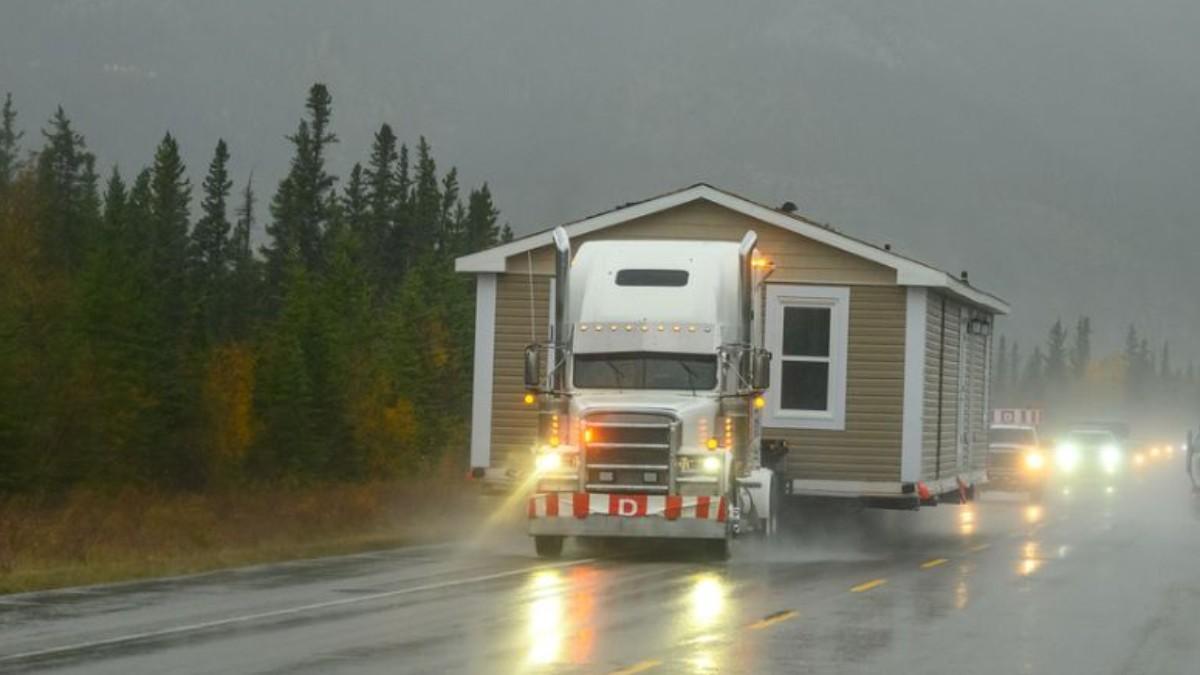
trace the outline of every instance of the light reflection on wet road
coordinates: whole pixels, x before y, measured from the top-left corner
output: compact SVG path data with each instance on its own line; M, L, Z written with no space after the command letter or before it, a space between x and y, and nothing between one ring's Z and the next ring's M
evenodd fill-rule
M533 559L529 542L514 532L493 532L472 546L435 546L221 572L197 577L15 596L0 596L0 672L160 673L493 672L844 672L1001 673L1200 672L1200 525L1181 473L1159 466L1156 474L1115 494L1057 496L1038 506L1017 495L993 494L968 507L945 506L916 513L871 512L816 515L777 545L739 544L731 563L708 563L674 547L631 556L629 551L568 550L571 557L552 567Z

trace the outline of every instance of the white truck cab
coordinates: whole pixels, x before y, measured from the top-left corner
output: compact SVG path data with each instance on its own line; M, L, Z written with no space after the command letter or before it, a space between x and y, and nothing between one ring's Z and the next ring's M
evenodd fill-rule
M708 241L594 241L583 244L574 257L564 229L554 231L556 251L555 312L552 343L530 345L525 352L526 401L539 407L539 431L535 454L534 494L529 503L529 530L542 557L558 556L565 536L690 538L710 540L717 555L726 555L734 533L772 527L771 493L778 489L769 470L762 468L758 434L762 391L767 387L770 354L755 343L751 330L754 290L766 275L754 266L755 234L749 231L741 243Z

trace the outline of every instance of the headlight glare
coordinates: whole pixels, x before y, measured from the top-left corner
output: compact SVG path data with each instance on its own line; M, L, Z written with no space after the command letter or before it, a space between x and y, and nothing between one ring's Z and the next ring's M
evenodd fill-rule
M704 458L701 464L702 470L706 473L715 474L720 470L721 464L720 458L713 456L709 456Z
M1055 457L1056 463L1060 469L1068 472L1074 470L1078 463L1080 458L1078 447L1070 443L1063 443L1056 448Z
M1031 470L1039 470L1043 468L1046 460L1040 451L1033 450L1026 453L1024 457L1025 466Z
M562 465L562 460L560 454L556 452L538 454L535 460L535 467L538 472L543 473L558 470Z

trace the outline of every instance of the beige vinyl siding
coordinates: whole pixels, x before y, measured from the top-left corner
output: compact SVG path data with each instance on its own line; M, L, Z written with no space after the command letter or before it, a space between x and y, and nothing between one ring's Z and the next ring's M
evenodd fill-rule
M903 374L906 295L904 288L893 286L854 286L850 290L845 430L831 430L765 428L763 438L787 440L789 447L786 472L789 478L816 480L898 481L900 474L901 435L903 412Z
M530 277L523 274L498 274L493 384L493 407L491 431L491 463L492 467L521 466L529 461L529 450L536 440L537 424L536 407L523 404L524 386L524 348L531 343L531 315L536 341L546 341L549 331L549 303L550 281L548 277L535 275L532 279L533 301L530 305Z
M987 360L989 356L988 337L979 335L967 335L969 356L968 373L969 382L968 386L970 411L969 448L970 456L969 467L972 471L985 469L986 463L987 425L988 414L986 400L987 378Z
M924 433L923 476L926 480L953 477L959 473L957 465L957 424L959 397L960 325L961 305L942 294L930 294L928 306L928 332L926 362L926 387L923 426ZM939 419L939 397L941 405L941 414ZM940 465L938 446L940 434Z
M748 230L754 230L759 236L759 251L777 265L769 281L835 285L858 284L892 285L896 282L894 270L706 201L695 201L572 239L573 247L590 240L630 239L740 241ZM506 262L506 272L525 272L531 258L535 273L553 275L554 253L552 247L546 246L533 251L512 256Z

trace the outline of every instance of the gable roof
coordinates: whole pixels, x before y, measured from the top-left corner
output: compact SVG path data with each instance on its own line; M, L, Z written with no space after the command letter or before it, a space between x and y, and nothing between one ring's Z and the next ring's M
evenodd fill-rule
M799 235L895 270L898 285L939 288L971 303L1000 314L1007 314L1011 307L1002 299L981 290L942 270L815 223L797 215L782 212L732 193L702 183L642 201L632 203L563 225L569 236L575 237L649 215L698 200L704 200ZM505 260L511 256L552 244L552 230L546 230L497 246L458 258L454 268L459 272L476 273L505 272Z

